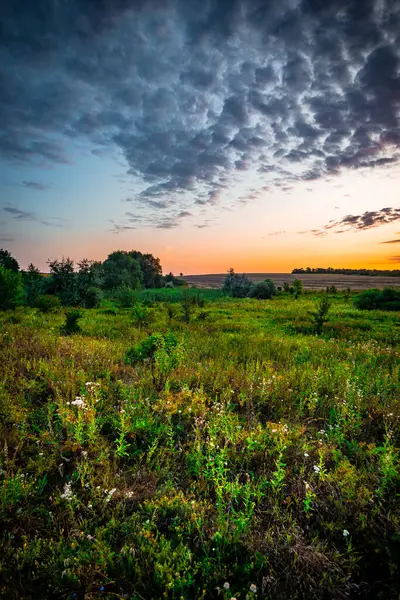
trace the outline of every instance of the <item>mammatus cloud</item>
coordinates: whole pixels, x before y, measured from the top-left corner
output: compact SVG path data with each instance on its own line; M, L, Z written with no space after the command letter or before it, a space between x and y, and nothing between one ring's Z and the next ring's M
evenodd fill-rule
M314 229L307 232L297 232L300 233L311 233L317 236L322 237L331 232L338 234L350 231L360 231L380 226L400 220L400 208L395 208L388 207L375 211L368 211L360 215L348 215L337 221L333 220L321 229ZM393 240L385 243L395 243L399 240Z
M48 0L8 0L1 9L0 62L8 67L2 71L0 91L0 157L13 163L46 166L56 163L68 164L68 149L73 142L87 143L95 155L119 152L124 158L130 179L140 184L143 190L132 199L135 208L142 206L147 212L147 224L169 228L181 222L180 212L195 213L201 206L235 207L257 197L258 190L277 187L289 193L295 182L317 180L349 169L384 168L398 162L400 151L399 77L400 61L400 3L389 0L281 0L277 2L234 0L205 0L202 4L185 0L71 0L67 3ZM117 227L132 227L125 217ZM23 184L38 190L40 185L28 181ZM152 220L161 211L165 211L164 217Z
M31 181L24 181L23 180L22 185L28 188L33 189L40 191L42 191L48 189L48 186L45 185L37 182Z
M65 220L57 217L52 217L45 219L43 219L36 214L35 212L31 211L27 211L11 206L7 206L2 209L10 215L14 220L19 221L30 221L35 222L51 227L59 227L61 228L65 226L66 222Z

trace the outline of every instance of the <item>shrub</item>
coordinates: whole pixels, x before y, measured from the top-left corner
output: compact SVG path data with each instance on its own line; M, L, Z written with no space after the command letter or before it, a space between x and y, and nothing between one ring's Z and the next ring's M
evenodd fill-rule
M251 282L244 274L240 275L234 272L234 269L229 269L228 274L225 279L222 289L223 292L232 296L232 297L243 298L247 296L251 290L252 284Z
M122 308L130 308L137 302L137 298L134 289L124 286L122 286L115 291L113 297L116 303Z
M296 299L302 294L303 288L303 283L301 280L297 279L296 278L293 282L293 285L294 295Z
M328 313L330 308L330 304L329 299L327 293L325 293L320 300L317 307L316 311L312 312L314 328L316 334L321 335L324 323L328 320Z
M101 303L103 299L103 293L101 289L94 286L91 286L86 289L82 291L81 301L86 308L94 308L98 307Z
M156 386L163 386L170 372L182 362L183 358L183 351L182 344L178 342L176 336L171 332L167 332L166 334L154 333L137 345L128 350L125 356L125 363L134 365L146 361L150 363L153 381Z
M190 323L191 318L193 310L193 306L195 302L195 297L191 296L189 292L185 291L183 295L181 303L182 307L182 320L186 323Z
M75 309L71 309L65 313L65 322L61 328L61 333L64 335L69 335L80 332L81 329L77 321L82 318L82 314L79 310Z
M34 307L38 309L41 313L48 313L56 310L60 308L61 304L60 298L58 296L48 295L40 295L34 303Z
M400 311L400 290L388 287L387 287L382 290L376 289L367 290L356 296L354 300L354 304L358 309L367 310L374 310L378 309L392 311Z
M271 299L276 293L276 288L274 282L270 279L264 279L266 280L252 284L251 288L247 296L251 298L264 299Z
M133 321L137 326L142 327L147 327L150 323L152 319L153 315L149 308L143 304L138 302L133 306L132 311L132 315Z
M23 285L21 273L0 266L0 310L12 309L23 303Z

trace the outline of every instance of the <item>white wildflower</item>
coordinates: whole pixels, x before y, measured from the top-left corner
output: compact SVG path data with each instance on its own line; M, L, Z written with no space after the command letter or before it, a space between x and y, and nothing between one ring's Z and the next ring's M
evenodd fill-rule
M343 531L343 535L344 537L348 537L350 534L348 530L344 529Z
M318 474L319 474L321 469L320 468L318 465L314 465L313 468L315 473Z
M64 491L62 495L61 496L62 499L71 500L74 496L74 495L71 489L71 485L70 483L66 483L64 487Z
M229 582L225 582L223 585L223 588L227 590L231 587L230 586Z
M86 406L85 402L82 397L77 396L74 401L71 402L71 405L77 406L79 408L86 408Z
M250 587L250 591L255 594L257 592L257 588L255 584L251 584Z
M305 456L306 458L310 456L309 455L306 451L304 454L304 458Z

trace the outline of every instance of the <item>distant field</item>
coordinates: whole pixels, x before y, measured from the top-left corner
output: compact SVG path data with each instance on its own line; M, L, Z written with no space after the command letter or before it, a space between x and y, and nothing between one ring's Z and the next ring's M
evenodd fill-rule
M340 289L344 289L349 287L353 290L360 290L374 288L383 288L387 286L396 287L400 287L400 278L383 276L370 276L311 274L307 274L271 273L246 273L247 277L253 281L259 281L267 278L271 278L277 286L282 286L284 282L290 283L295 279L301 279L305 289L322 289L329 285L333 285ZM213 289L221 287L226 276L226 272L221 274L189 275L182 278L189 284L198 287Z

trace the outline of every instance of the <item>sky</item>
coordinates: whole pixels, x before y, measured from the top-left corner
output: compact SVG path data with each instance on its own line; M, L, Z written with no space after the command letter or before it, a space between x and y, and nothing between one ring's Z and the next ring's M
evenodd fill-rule
M9 0L0 5L0 246L9 249L25 269L30 262L47 271L47 260L66 256L102 260L115 249L134 249L158 255L165 272L192 274L224 272L231 267L244 272L287 272L296 267L400 268L400 2L396 0L45 0Z

